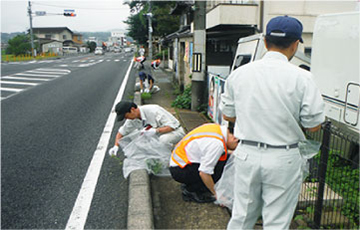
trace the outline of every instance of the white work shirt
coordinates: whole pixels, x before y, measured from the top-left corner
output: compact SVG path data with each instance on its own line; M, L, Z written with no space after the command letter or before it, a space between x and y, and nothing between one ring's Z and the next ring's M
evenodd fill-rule
M195 163L199 163L200 165L198 170L211 175L214 174L214 169L219 160L221 156L225 151L223 142L215 138L207 137L199 138L193 140L185 147L185 151L190 162ZM227 134L227 126L221 126L221 130L226 142ZM171 158L170 165L172 168L178 166Z
M235 131L234 136L241 140L247 140L260 142L272 145L288 145L293 144L305 139L304 135L299 125L299 123L306 128L316 127L325 120L323 100L320 93L313 80L311 73L288 62L287 57L278 52L267 52L262 59L248 64L238 68L227 79L224 92L221 97L220 110L228 117L236 117Z
M141 116L141 120L139 119L126 119L124 125L120 127L118 132L123 136L127 135L128 134L137 129L142 129L145 125L150 125L154 128L156 128L168 126L174 129L174 130L180 127L180 122L171 114L163 108L157 105L145 105L141 106L138 106Z

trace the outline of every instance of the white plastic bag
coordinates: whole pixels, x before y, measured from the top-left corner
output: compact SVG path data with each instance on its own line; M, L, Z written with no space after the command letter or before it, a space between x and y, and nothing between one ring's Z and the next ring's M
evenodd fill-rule
M300 154L302 157L303 162L302 163L302 177L304 181L308 176L310 172L309 171L309 160L319 153L320 147L321 147L321 143L317 141L311 140L303 140L305 141L301 141L298 143Z
M234 175L235 171L234 162L234 158L233 154L230 154L226 164L223 171L221 178L216 183L214 188L216 193L217 199L215 203L220 205L225 206L230 209L232 209L234 197Z
M126 179L132 171L139 169L146 169L150 173L161 176L170 176L169 167L169 162L171 153L164 143L161 143L158 136L150 136L141 135L141 131L136 131L121 139L119 143L126 157L123 164L123 174Z

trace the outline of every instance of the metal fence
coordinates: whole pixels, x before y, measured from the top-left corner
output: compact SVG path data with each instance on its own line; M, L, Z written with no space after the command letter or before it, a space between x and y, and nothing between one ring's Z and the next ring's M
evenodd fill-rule
M296 213L307 221L308 225L313 228L336 229L359 229L359 142L358 138L351 134L346 133L333 127L330 122L326 122L320 131L315 133L307 133L307 138L318 141L322 143L320 153L309 161L309 175L303 184Z

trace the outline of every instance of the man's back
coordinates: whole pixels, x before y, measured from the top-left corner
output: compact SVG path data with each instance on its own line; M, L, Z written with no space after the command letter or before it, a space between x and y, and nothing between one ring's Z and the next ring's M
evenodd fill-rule
M280 53L276 52L268 52L263 59L254 62L239 68L227 79L229 87L233 88L232 92L234 93L236 112L236 119L235 136L241 139L262 142L273 145L283 145L297 143L299 140L304 138L302 131L298 123L311 113L308 106L309 103L315 106L322 106L321 102L314 101L313 95L319 93L311 78L311 74L289 63L286 57Z

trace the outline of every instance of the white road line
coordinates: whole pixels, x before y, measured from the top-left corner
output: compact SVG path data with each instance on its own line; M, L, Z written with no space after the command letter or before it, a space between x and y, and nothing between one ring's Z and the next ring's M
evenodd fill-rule
M23 89L12 88L4 87L0 87L0 91L6 91L15 92L19 92L23 90Z
M31 70L29 71L25 71L28 73L32 73L47 74L58 74L65 75L69 73L65 72L57 72L43 71Z
M130 73L133 62L132 60L125 77L114 102L108 118L96 149L85 177L76 201L71 214L66 225L66 229L73 229L75 230L84 229L84 228L95 190L103 162L107 149L114 125L116 114L114 111L115 105L122 99L125 89Z
M21 73L17 73L13 75L20 76L27 76L42 77L50 77L55 78L60 76L58 75L45 75L33 74Z
M57 71L70 73L72 71L65 69L60 69L46 68L39 68L35 70L46 71Z
M30 85L34 86L38 85L38 83L22 82L10 81L6 81L0 80L0 84L7 84L22 85Z
M113 60L116 62L117 62L121 61L118 59Z
M1 77L1 79L9 79L24 80L28 80L35 81L33 80L38 81L48 81L51 79L39 78L31 78L21 77L7 76L3 76L5 77Z

